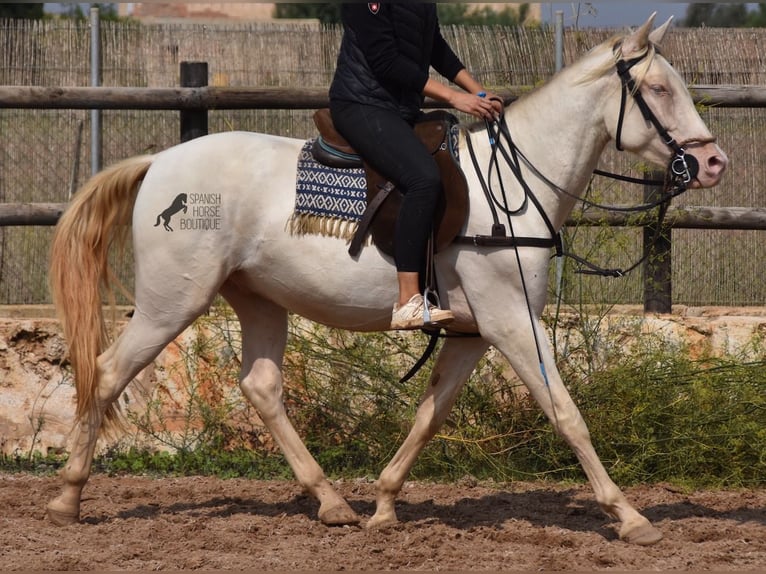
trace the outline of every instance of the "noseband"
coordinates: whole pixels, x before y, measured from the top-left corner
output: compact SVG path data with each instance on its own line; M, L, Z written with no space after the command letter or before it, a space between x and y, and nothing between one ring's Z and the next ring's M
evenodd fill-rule
M668 176L675 187L685 189L688 185L697 175L699 171L699 164L695 156L686 154L685 147L692 143L713 143L716 138L694 139L686 140L680 144L670 135L668 131L660 122L646 102L629 71L646 57L646 53L638 57L630 60L619 59L616 63L616 69L621 81L621 103L616 135L616 148L620 151L624 151L621 141L622 128L626 108L627 94L631 93L645 120L653 125L665 144L672 150L674 154L668 167ZM658 53L656 46L654 51ZM619 48L619 43L615 48Z

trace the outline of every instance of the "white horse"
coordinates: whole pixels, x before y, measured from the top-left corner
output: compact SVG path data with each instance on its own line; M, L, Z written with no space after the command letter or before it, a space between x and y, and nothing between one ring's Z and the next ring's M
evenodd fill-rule
M397 289L394 264L374 247L365 247L357 259L349 258L344 240L326 236L290 234L286 224L293 213L297 157L304 141L261 134L232 132L206 136L153 155L128 159L95 175L76 195L58 225L52 249L51 284L69 346L77 387L77 416L71 456L62 472L63 490L47 507L50 520L61 525L78 521L82 490L88 479L97 437L104 423L113 419L114 403L126 386L169 343L207 309L220 292L237 314L242 330L241 390L257 409L300 482L319 502L318 518L326 524L357 524L361 519L333 488L288 419L283 405L281 367L286 341L288 311L335 328L362 331L387 330ZM575 202L573 196L582 193L607 143L617 138L623 148L662 167L681 157L698 164L691 186L708 187L719 183L728 161L697 112L683 81L656 49L670 22L653 31L654 14L639 30L601 44L546 84L505 109L504 115L518 149L530 162L522 165L523 177L556 231L562 227ZM503 248L453 244L437 254L436 267L442 302L456 314L449 329L481 336L445 340L409 435L377 480L376 511L366 525L377 526L396 522L395 499L419 453L442 425L463 384L490 345L502 352L557 430L575 452L605 513L620 521L619 538L637 544L653 544L663 536L630 503L608 475L591 443L586 425L562 383L539 317L546 299L550 249L535 247ZM132 221L135 266L135 312L121 335L111 345L105 335L100 287L110 287L106 251ZM463 137L460 155L470 188L470 212L462 235L487 234L493 221L481 187L481 178L472 167L464 138L469 137L480 166L488 166L492 147L484 130ZM191 208L194 199L206 198L213 217L206 229L169 231L155 222L168 207ZM550 230L536 208L512 217L515 236L550 238ZM621 61L631 63L627 72L657 122L646 120L630 92L621 106L623 83L615 67ZM510 195L519 199L520 187L506 164L501 171ZM658 135L664 126L673 140Z

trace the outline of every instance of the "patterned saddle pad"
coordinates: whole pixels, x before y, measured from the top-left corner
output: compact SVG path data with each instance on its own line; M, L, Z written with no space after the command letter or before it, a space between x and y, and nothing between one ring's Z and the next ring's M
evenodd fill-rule
M341 169L329 167L319 163L312 156L311 149L314 139L309 139L301 149L297 162L296 197L294 211L288 223L288 230L295 235L314 234L351 239L366 208L366 191L367 187L364 169Z

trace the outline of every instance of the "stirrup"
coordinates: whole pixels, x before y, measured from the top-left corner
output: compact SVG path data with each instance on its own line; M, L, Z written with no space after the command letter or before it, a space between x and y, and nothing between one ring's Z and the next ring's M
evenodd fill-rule
M441 308L439 297L437 292L426 285L423 295L423 307L424 305L423 320L425 326L431 324L431 316L430 309L428 304L429 300L428 298L429 294L433 294L436 302L436 307Z

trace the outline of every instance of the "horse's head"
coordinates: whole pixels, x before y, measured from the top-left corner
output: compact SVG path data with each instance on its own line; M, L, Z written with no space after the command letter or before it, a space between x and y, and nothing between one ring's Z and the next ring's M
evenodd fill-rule
M630 35L610 41L610 45L618 73L611 77L615 87L615 94L605 110L605 119L610 136L615 139L618 148L633 152L650 162L672 169L682 179L689 178L688 187L711 187L718 184L728 164L728 158L716 143L708 128L699 115L684 81L660 53L658 48L668 29L671 20L653 31L654 13L644 25Z

